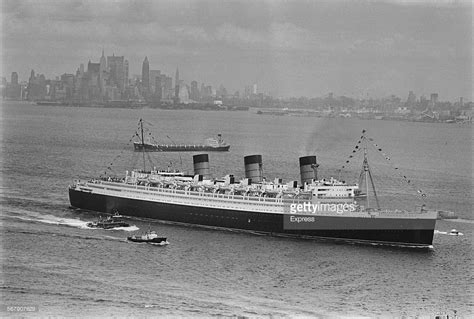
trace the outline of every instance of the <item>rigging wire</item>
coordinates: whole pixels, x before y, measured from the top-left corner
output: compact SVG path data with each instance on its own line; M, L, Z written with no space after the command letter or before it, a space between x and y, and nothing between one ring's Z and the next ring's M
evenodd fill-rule
M133 140L138 134L139 133L135 132L126 144L122 149L119 154L114 157L107 166L104 172L104 176L107 177L107 173L109 172L115 174L117 174L118 173L114 170L115 166L115 162L120 158L121 158L124 152L129 149L129 145L133 142Z
M404 174L400 171L399 167L397 167L392 163L391 159L375 141L373 138L369 137L368 140L373 143L370 143L373 148L377 151L376 153L380 155L390 166L391 168L395 170L400 177L421 196L423 200L427 197L426 193L415 185L412 180L411 180Z
M372 137L366 135L366 130L364 129L360 138L345 162L339 170L339 176L342 170L351 163L352 160L363 147L360 146L364 140L369 144L375 149L377 154L378 154L389 164L391 168L395 170L400 177L421 196L423 200L427 197L426 193L422 190L414 185L413 181L411 180L405 175L400 171L399 167L396 167L391 160L391 159L375 141Z
M365 130L364 130L362 135L352 150L350 154L346 157L346 161L344 163L338 170L339 179L341 179L341 175L342 171L343 170L349 166L351 162L363 148L361 146L364 136Z
M180 169L183 170L183 167L181 155L178 153L178 154L180 161ZM167 138L171 140L170 141L174 144L177 145L171 138L169 135L166 135Z

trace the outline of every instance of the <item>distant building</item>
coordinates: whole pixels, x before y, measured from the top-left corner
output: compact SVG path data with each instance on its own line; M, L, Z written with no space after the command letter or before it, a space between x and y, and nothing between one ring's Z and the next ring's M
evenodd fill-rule
M128 60L124 60L124 85L127 86L128 86L129 82L129 62Z
M149 90L151 94L155 94L159 89L161 92L161 70L149 70L149 78L150 88ZM160 87L157 87L156 84L156 79L159 78Z
M146 56L142 64L142 85L143 93L146 97L150 91L150 77L149 66L149 62L147 57Z
M18 73L16 72L12 72L11 77L11 83L12 85L16 85L20 84L18 82Z
M154 85L155 91L154 89L153 96L153 100L156 102L160 102L162 98L162 85L161 81L162 77L160 76L155 76Z
M106 59L104 54L104 50L102 50L102 54L100 59L99 80L99 84L101 95L103 98L105 95L105 90L106 82L108 79L107 64Z
M189 93L188 88L182 81L179 81L179 88L177 91L179 94L177 100L181 103L187 104L191 102L189 97Z
M197 81L193 81L191 82L190 95L190 99L194 101L199 101L200 99L200 93L198 87L198 83Z
M87 91L86 96L83 96L83 100L98 100L101 98L101 94L100 71L100 63L92 63L90 60L88 63L87 71L85 75L85 79L87 82Z
M125 83L125 69L124 56L115 56L113 53L113 56L107 56L107 65L109 72L108 86L116 86L121 94L124 91Z
M226 88L221 84L217 90L216 91L216 96L219 98L226 98L228 94Z
M69 74L65 73L66 74L61 75L61 85L64 91L64 99L69 100L73 99L74 87L75 77L73 74Z
M213 91L212 86L206 86L203 84L202 83L201 93L201 97L203 101L207 101L208 103L211 99L212 100L213 95Z
M416 96L413 91L409 91L408 97L406 103L406 107L409 108L414 108L416 104Z
M7 82L5 78L5 83L1 84L3 85L3 96L9 99L16 100L20 100L22 95L22 90L21 86L18 81L18 76L17 72L12 72L11 77L11 83L7 83Z
M163 89L163 99L170 100L172 100L174 95L174 90L172 84L172 77L168 76L165 76L165 78L164 85L162 81Z
M249 85L247 86L245 86L244 91L244 98L248 98L247 99L251 97L253 93L253 87Z
M47 94L46 81L45 77L42 74L38 76L36 76L34 70L32 70L30 76L28 83L27 90L27 98L29 101L44 100Z
M106 99L109 100L120 100L121 98L121 92L120 94L118 87L106 86Z
M175 101L178 102L179 102L179 93L180 87L179 70L177 66L175 76Z
M93 63L90 61L89 60L88 65L87 72L90 72L97 73L98 76L100 73L100 63Z

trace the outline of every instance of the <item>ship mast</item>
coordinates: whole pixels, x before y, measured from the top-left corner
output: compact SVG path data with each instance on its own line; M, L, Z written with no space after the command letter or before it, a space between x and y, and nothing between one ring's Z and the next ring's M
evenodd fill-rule
M369 179L374 196L376 203L377 209L380 209L379 201L377 195L374 182L373 179L368 160L367 141L367 139L365 135L365 129L363 132L364 153L364 157L362 170L359 177L359 185L362 185L364 181L365 183L366 195L366 207L368 208L370 207L369 196Z
M143 150L144 148L144 137L143 122L141 118L139 121L141 133L141 139Z
M139 122L140 126L141 138L142 148L143 166L143 170L146 171L146 167L145 152L144 134L143 124L143 120L140 118Z

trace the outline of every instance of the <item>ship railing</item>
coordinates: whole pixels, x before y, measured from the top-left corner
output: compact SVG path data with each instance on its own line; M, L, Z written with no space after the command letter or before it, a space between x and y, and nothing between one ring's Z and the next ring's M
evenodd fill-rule
M226 194L216 194L216 196L198 196L190 197L187 193L170 190L157 194L152 190L141 192L134 192L133 189L125 190L115 189L103 187L97 188L99 192L106 190L120 191L124 195L128 193L135 198L148 199L147 195L158 195L159 198L164 199L171 203L173 202L180 203L185 202L205 205L214 207L241 208L241 204L249 205L254 209L260 208L266 211L270 212L276 209L282 210L282 206L281 202L270 202L262 200L250 201L242 196ZM222 201L222 199L228 199L228 201ZM266 207L262 207L263 204Z
M184 190L172 188L148 186L120 184L120 186L114 183L105 182L101 182L102 187L96 186L98 188L104 188L113 191L123 191L128 189L131 190L135 189L141 192L145 192L150 195L160 195L173 194L173 196L180 195L184 198L191 196L198 198L203 198L212 200L215 199L222 199L231 200L235 202L252 203L256 203L275 204L280 206L285 205L289 205L294 203L298 204L308 200L307 199L291 198L277 198L256 196L229 194L223 194L211 192L198 191Z
M138 189L144 189L147 187L158 189L161 191L173 190L180 191L185 191L178 188L173 188L178 185L170 184L165 184L172 187L163 187L162 185L156 186L150 186L140 185L135 183L131 184L126 184L124 183L119 185L127 187L132 187ZM304 198L300 196L305 194L301 193L296 193L295 191L294 195L300 197L291 198L287 198L283 197L284 200L297 201L301 199L304 200L311 200L311 198ZM325 200L335 199L339 200L342 198L354 198L351 196L341 196L337 195L335 196L325 196L319 199L327 199ZM247 197L251 200L256 199L254 200L259 200L258 198L276 199L276 197L255 196L241 195L247 198ZM115 182L121 183L125 180L121 179L112 179L108 180L96 181L102 183ZM206 194L216 194L217 192L194 191L199 192ZM311 196L311 193L307 193L306 195ZM112 185L116 185L115 183ZM234 195L237 196L239 195Z
M183 190L173 188L146 186L136 185L138 184L131 185L123 183L118 186L116 183L111 182L99 181L98 183L102 186L94 185L94 187L99 188L103 188L108 190L117 191L125 189L133 189L155 193L155 192L171 194L177 194L197 196L207 198L231 199L258 202L268 202L281 203L288 200L282 198L276 198L256 196L241 195L229 194L223 194L211 192ZM289 200L291 202L294 200Z

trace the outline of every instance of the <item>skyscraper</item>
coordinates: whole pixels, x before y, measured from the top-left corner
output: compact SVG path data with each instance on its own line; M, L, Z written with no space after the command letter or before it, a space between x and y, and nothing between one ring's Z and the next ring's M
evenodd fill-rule
M34 70L32 70L31 73L28 84L27 89L27 99L31 101L38 100L44 100L45 97L47 92L45 76L43 74L37 75L36 76Z
M102 50L102 54L100 60L100 71L101 73L105 71L106 71L107 68L105 55L104 54L104 50Z
M180 86L179 75L179 71L177 66L175 77L175 98L178 102L179 96L179 90Z
M88 98L91 99L98 99L100 96L100 63L93 63L89 60L87 68L87 72L86 77L88 89Z
M170 100L173 98L174 91L172 85L172 77L166 75L165 80L163 87L163 91L164 93L163 98Z
M107 57L107 65L110 73L109 76L109 82L111 86L116 86L119 90L120 93L123 93L125 84L125 73L124 56L117 56L113 55Z
M413 91L409 91L409 93L406 104L406 107L411 108L413 108L416 104L416 96Z
M124 62L124 84L126 88L128 86L129 72L129 62L130 61L126 60Z
M6 83L4 85L4 93L8 98L17 99L21 98L21 87L19 83L18 82L18 73L16 72L12 72L11 77L11 82L10 84Z
M149 66L149 62L147 57L145 57L145 58L142 65L142 84L143 90L146 95L149 93L150 89L150 79Z
M191 82L191 86L190 99L192 99L194 101L199 101L200 98L199 93L198 85L197 81L193 81Z
M99 80L99 84L100 90L102 97L105 93L105 87L107 76L107 68L106 59L104 54L104 50L102 50L102 55L100 59Z
M17 85L18 83L18 73L16 72L12 72L11 77L11 84L13 85Z
M159 70L150 70L149 73L149 78L150 88L149 92L153 94L157 92L158 89L161 89L161 86L160 88L156 87L156 78L159 77L161 82L161 71Z
M92 73L97 73L97 75L99 74L100 70L100 63L92 63L89 59L87 70L87 72Z
M162 89L161 76L156 76L154 80L154 85L155 89L154 94L154 99L157 101L161 101L162 97Z

